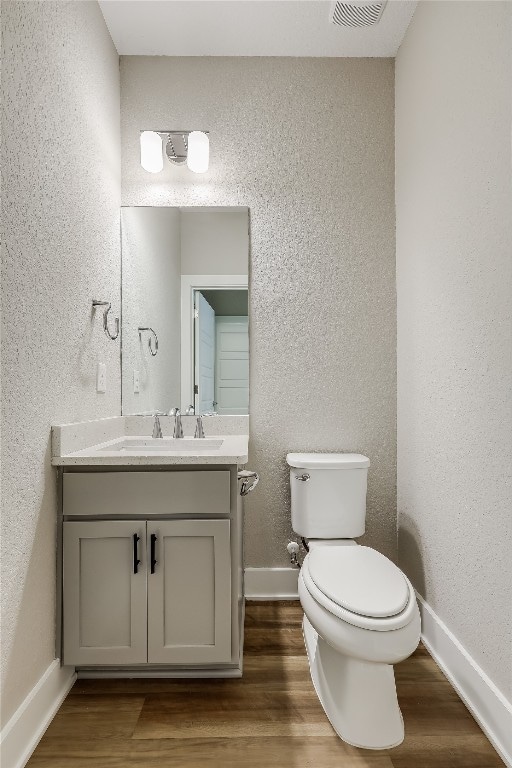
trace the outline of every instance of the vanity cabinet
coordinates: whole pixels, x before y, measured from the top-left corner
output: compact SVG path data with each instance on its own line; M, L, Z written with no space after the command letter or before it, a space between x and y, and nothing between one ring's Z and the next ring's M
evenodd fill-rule
M139 472L71 472L63 474L62 581L62 657L64 663L83 669L198 669L240 666L241 649L240 632L243 620L241 553L241 513L235 469L219 470Z
M193 663L229 662L231 654L230 520L187 521L150 521L141 525L131 521L65 522L64 530L64 664L88 664Z

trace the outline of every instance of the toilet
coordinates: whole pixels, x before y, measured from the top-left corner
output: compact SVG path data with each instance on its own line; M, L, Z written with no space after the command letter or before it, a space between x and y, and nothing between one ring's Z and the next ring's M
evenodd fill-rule
M299 596L304 613L303 631L313 684L328 719L339 736L351 745L368 749L385 749L399 745L404 739L404 725L397 699L393 665L405 659L413 653L420 639L420 616L413 587L407 578L395 564L374 549L360 545L354 540L365 532L367 475L370 462L364 455L346 453L292 453L287 456L290 473L292 526L295 533L307 540L309 548L299 574Z

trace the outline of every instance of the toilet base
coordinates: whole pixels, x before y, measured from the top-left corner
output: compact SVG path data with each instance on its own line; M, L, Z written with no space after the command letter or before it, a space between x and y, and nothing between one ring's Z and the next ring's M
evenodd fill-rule
M344 655L332 648L315 630L305 615L303 621L303 632L312 680L319 700L332 726L342 740L353 746L368 749L384 749L398 746L404 739L403 720L397 699L393 665L368 662Z

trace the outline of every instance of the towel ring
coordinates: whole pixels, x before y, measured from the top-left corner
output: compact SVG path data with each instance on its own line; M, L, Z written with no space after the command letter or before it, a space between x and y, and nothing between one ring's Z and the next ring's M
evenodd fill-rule
M92 303L93 309L96 309L96 307L104 307L103 312L103 328L106 335L109 339L115 341L119 335L120 328L119 319L117 316L115 319L115 334L113 335L110 331L108 325L108 314L111 309L111 303L104 301L93 300Z
M240 470L238 473L238 480L241 480L240 493L241 496L245 496L249 494L255 488L259 481L259 474L256 472L248 470Z
M148 345L150 352L152 356L156 356L158 349L158 338L156 332L150 327L138 327L139 338L142 342L142 332L149 332L150 336L148 338Z

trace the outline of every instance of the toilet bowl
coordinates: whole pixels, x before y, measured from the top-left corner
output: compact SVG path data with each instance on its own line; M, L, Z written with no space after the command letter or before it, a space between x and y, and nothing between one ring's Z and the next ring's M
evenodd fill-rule
M357 583L344 583L337 580L339 569L334 568L331 581L328 575L329 563L325 564L326 554L333 562L346 562L349 549L343 545L319 552L313 549L306 557L299 576L299 596L304 613L303 630L312 679L319 699L334 729L343 740L352 745L369 749L383 749L397 746L404 739L404 726L396 695L393 665L407 658L418 645L420 634L420 617L413 588L405 577L391 562L375 551L355 545L351 548L347 564L357 580L358 560L366 583L364 589ZM371 606L363 597L373 577L378 595ZM317 583L321 578L315 569L315 558L320 554L324 570L325 588ZM387 573L391 577L386 587L379 578ZM375 571L368 572L368 562L376 561ZM389 616L383 615L396 609L399 604L402 608ZM357 610L381 615L365 615ZM388 588L388 600L383 599Z
M399 568L382 554L371 548L359 545L353 538L365 532L367 457L357 454L289 454L293 530L309 540L309 552L303 562L298 582L299 597L304 612L303 631L313 684L327 717L340 737L351 745L368 749L385 749L399 745L404 739L404 725L397 699L393 665L407 658L417 647L420 637L420 616L413 587Z

